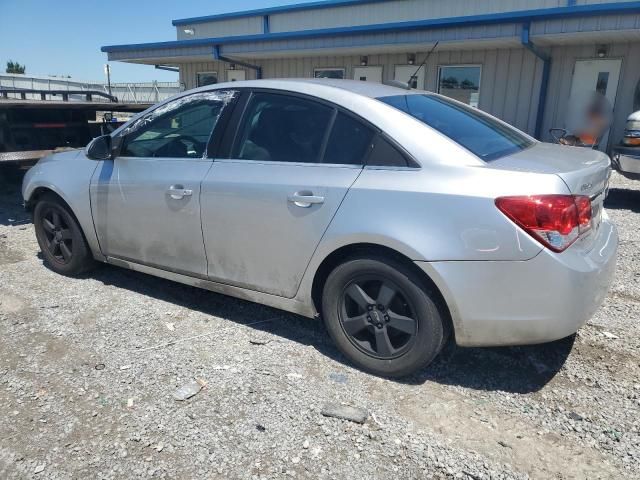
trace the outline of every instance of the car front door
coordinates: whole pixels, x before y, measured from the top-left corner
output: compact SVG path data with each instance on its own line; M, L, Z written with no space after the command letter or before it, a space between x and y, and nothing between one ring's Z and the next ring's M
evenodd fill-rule
M290 298L295 296L302 277L315 249L348 190L361 172L363 159L371 144L372 130L331 106L305 97L268 92L254 92L249 99L239 124L233 145L227 158L216 158L202 185L203 231L209 267L209 276L212 280Z
M105 161L97 169L90 186L94 221L102 253L108 257L131 261L175 272L206 278L206 260L200 220L200 184L213 163L206 154L212 130L216 128L226 106L233 101L235 93L230 91L210 91L183 96L160 106L136 121L122 133L122 138L115 139L120 145L119 152L114 159Z

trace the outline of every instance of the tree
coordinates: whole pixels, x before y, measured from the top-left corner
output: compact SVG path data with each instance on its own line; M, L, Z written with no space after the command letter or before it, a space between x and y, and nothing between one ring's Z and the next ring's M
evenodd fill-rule
M470 80L468 79L466 79L461 82L461 88L466 89L475 89L477 88L475 84Z
M8 61L7 62L6 73L21 74L25 74L26 69L26 65L22 65L17 62L12 62L14 61L10 60Z
M456 77L452 76L443 79L441 83L444 88L456 88L458 85L458 81Z

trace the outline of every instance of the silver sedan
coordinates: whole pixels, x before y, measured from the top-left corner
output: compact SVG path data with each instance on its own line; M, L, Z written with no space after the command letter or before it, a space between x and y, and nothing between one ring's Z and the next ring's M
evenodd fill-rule
M265 80L219 84L186 92L140 114L111 135L95 138L84 151L69 151L43 158L24 178L23 195L34 221L44 260L57 273L76 276L101 261L313 317L321 316L337 347L358 367L383 376L404 376L428 365L450 338L463 347L527 344L556 340L576 332L600 306L613 276L618 236L603 207L610 173L610 158L597 151L542 143L488 115L440 95L364 82L320 79L316 80Z

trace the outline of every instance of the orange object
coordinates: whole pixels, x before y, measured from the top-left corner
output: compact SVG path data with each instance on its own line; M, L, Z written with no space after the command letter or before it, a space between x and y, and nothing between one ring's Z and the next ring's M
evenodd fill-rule
M581 134L580 137L581 142L586 145L593 145L596 143L597 139L596 137L590 134Z

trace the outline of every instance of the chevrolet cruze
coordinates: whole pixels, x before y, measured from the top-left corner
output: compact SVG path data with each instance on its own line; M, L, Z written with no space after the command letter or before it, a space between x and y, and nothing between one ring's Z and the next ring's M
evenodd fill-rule
M462 346L518 345L552 341L572 334L586 322L602 302L613 275L618 236L603 207L610 173L610 159L598 151L545 144L478 110L436 94L365 82L320 79L316 80L262 80L220 84L187 91L140 114L112 134L94 139L84 151L67 151L44 158L24 176L24 202L33 213L36 235L46 263L57 273L76 276L101 261L313 317L320 316L337 347L359 368L384 376L405 376L431 363L449 337Z

